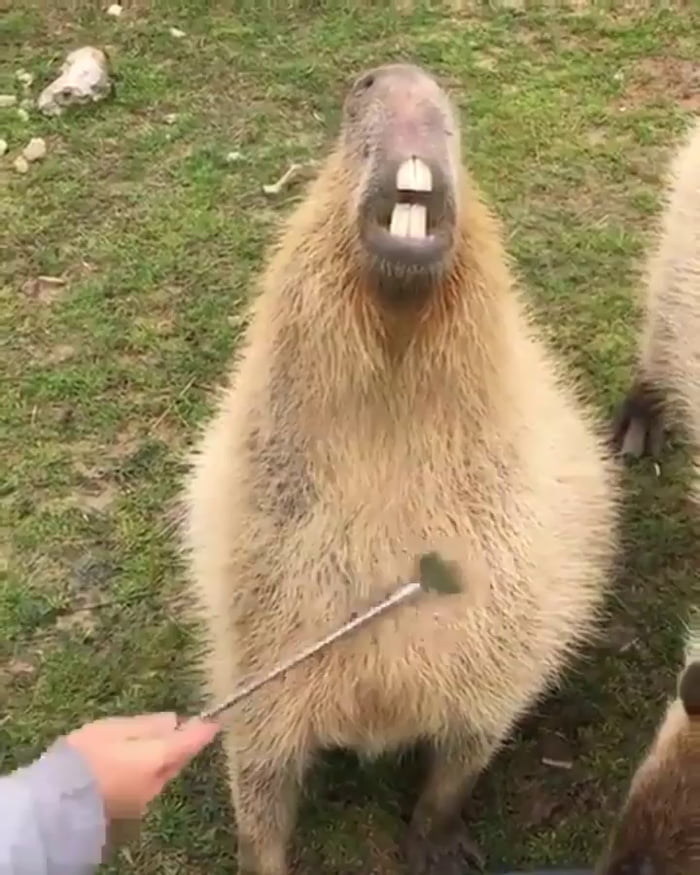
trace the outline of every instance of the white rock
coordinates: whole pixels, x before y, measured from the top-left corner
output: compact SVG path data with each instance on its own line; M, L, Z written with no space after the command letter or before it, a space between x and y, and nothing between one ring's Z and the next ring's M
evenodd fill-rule
M178 116L176 113L169 113L164 116L164 120L166 124L170 125L174 124L177 120Z
M185 32L175 27L171 27L170 32L171 36L177 39L180 39L186 36Z
M123 11L123 7L119 4L116 3L109 6L107 10L107 14L113 17L120 17Z
M67 57L62 67L60 76L44 89L37 100L37 107L46 115L60 115L66 106L101 100L109 94L111 87L107 57L102 50L89 46L85 46L71 52Z
M0 157L2 157L7 152L8 148L8 144L6 140L0 138Z
M44 158L47 152L47 148L45 140L42 138L32 138L24 149L22 155L29 164Z
M29 164L23 155L18 155L15 159L13 163L14 168L18 173L23 174L27 173L29 168Z
M9 108L15 106L17 103L17 96L10 94L0 94L0 108Z
M241 151L233 151L226 154L226 159L225 159L227 163L234 163L240 161L243 157Z
M34 76L29 72L25 70L18 70L15 75L18 81L22 84L24 88L30 88L34 80Z

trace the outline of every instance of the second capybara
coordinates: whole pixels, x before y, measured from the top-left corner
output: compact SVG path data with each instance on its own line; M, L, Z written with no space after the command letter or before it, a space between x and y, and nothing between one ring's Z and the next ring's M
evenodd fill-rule
M663 445L666 425L680 426L692 441L694 454L700 453L700 118L693 125L675 152L669 166L667 189L657 240L647 262L643 324L637 370L633 383L619 410L615 425L615 442L624 454L636 457L646 454L659 458Z
M700 627L689 636L685 665L680 675L677 694L669 706L651 747L634 776L621 814L611 836L608 847L596 870L596 875L700 875Z

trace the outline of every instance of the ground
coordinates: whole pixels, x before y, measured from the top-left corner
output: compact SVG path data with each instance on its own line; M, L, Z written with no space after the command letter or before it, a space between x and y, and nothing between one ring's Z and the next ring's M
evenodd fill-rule
M168 0L128 3L119 20L88 2L37 4L18 0L3 15L0 93L23 94L16 70L34 73L33 97L54 76L65 52L86 42L108 47L117 85L114 98L52 120L0 108L0 133L11 149L0 161L0 198L4 256L0 265L3 371L1 504L3 516L0 647L0 772L32 759L54 736L90 716L147 709L194 709L197 701L188 666L194 636L181 611L181 569L174 548L172 509L184 453L210 409L212 388L222 376L244 322L243 304L280 219L302 194L299 183L274 196L262 191L293 163L320 158L336 127L343 89L360 68L393 59L417 60L443 77L458 101L465 124L464 156L507 226L509 248L545 331L583 382L603 418L610 417L630 378L638 320L639 267L659 204L664 161L692 112L700 109L699 11L688 8L655 13L515 12L473 3L476 12L383 9L328 2L270 13L266 4L237 4ZM699 526L687 504L687 455L677 443L665 456L659 477L650 462L636 463L628 472L625 546L601 644L587 650L559 691L536 708L479 784L472 815L492 867L592 861L673 685L681 651L681 631L697 568ZM414 793L416 773L411 762L362 766L346 755L333 755L314 772L298 834L304 870L321 873L400 873L393 856L404 806ZM235 872L232 822L217 750L197 761L152 809L139 842L120 851L110 871L197 875ZM30 136L44 136L49 156L23 176L11 164ZM569 761L571 769L548 765L543 759Z

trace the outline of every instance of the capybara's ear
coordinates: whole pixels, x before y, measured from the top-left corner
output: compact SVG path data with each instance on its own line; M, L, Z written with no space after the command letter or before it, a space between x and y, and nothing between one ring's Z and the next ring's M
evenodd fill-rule
M684 670L679 681L679 696L686 712L689 716L700 718L700 660L696 660L688 665Z

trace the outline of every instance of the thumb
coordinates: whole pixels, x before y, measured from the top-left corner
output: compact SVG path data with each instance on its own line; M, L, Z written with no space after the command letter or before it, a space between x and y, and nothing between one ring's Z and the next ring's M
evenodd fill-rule
M202 749L212 742L220 729L219 725L211 721L205 721L195 718L185 722L174 732L167 737L161 740L163 747L157 776L162 787L179 773Z
M129 742L129 760L154 782L152 793L158 793L168 781L184 768L191 759L213 740L220 728L217 723L195 719L187 722L167 735L156 738L135 739Z
M220 725L213 721L206 721L195 717L181 724L177 729L161 739L164 746L164 760L167 767L179 770L213 740L219 732Z

